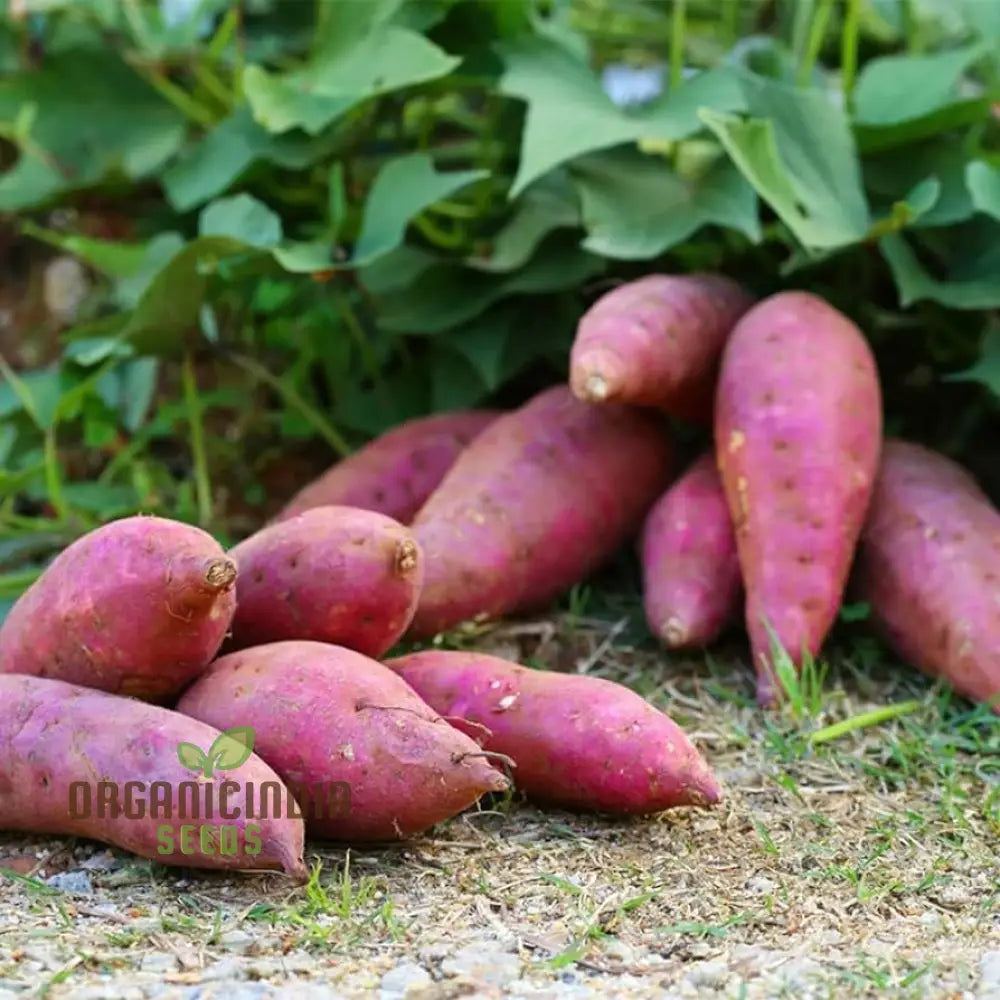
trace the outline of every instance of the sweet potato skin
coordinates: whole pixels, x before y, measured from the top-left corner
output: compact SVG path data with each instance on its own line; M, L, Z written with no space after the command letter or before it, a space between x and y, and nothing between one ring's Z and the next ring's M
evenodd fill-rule
M422 554L409 529L383 514L357 508L330 506L310 509L290 519L269 525L234 547L229 554L238 565L237 604L228 650L286 640L309 640L338 644L376 658L391 649L412 621L425 572Z
M413 522L413 532L425 554L425 582L409 635L424 638L481 615L490 618L541 607L596 570L639 528L646 513L669 479L672 445L663 419L655 413L611 404L598 406L578 401L566 386L556 386L537 395L519 409L496 420L465 450Z
M101 690L161 702L171 699L215 657L231 624L235 607L236 566L211 535L195 527L165 518L136 516L113 521L82 536L62 551L17 602L0 628L0 672L49 677Z
M465 447L500 414L498 410L479 409L448 412L413 419L389 430L335 465L317 479L303 487L275 517L276 521L287 519L313 507L334 505L357 507L379 512L404 524L409 523Z
M304 823L277 774L254 754L236 768L214 771L210 779L181 765L177 746L186 741L207 752L220 731L166 708L49 678L0 675L0 830L89 837L166 865L235 870L282 870L299 881L308 876L303 860ZM245 809L248 793L255 804L265 783L280 794L281 813L247 818ZM220 826L236 828L235 853L206 852L200 847L203 826L218 844ZM98 815L99 782L114 783L119 809L117 815ZM185 784L199 788L200 819L181 809ZM156 781L171 787L163 812L152 815L154 800L164 787L152 788ZM195 853L182 853L182 827L192 825ZM236 782L230 785L223 803L220 791L224 782ZM163 826L172 830L169 840L160 838ZM213 788L209 800L205 788Z
M801 667L803 651L816 655L837 615L877 472L882 433L881 392L874 358L861 330L824 300L803 291L777 293L754 307L736 324L725 349L716 398L715 447L717 460L735 530L746 597L746 619L758 680L758 701L771 706L781 695L771 662L770 638L762 622L766 619L794 663Z
M752 306L752 297L734 281L719 274L697 273L688 275L651 274L620 286L602 296L587 312L579 323L570 358L570 384L578 398L591 402L618 402L659 408L673 416L702 423L711 419L714 389L724 344L736 321Z
M942 454L908 441L889 439L883 445L881 465L856 562L852 593L869 604L872 623L899 655L929 675L946 679L957 692L975 702L993 702L994 711L1000 713L1000 513L965 469Z
M313 808L316 799L297 793L306 813L307 830L313 835L347 842L390 841L413 835L464 810L486 793L506 790L509 782L485 760L478 745L438 717L399 677L379 663L343 647L309 642L280 642L222 656L182 697L177 709L219 727L249 725L255 728L257 752L286 780L293 791L319 783L347 782L350 807L332 809L329 798Z
M680 649L707 645L717 639L739 610L742 582L733 526L713 453L703 454L660 498L647 516L640 541L645 616L652 632L669 648Z
M530 669L491 655L465 651L427 650L384 661L434 709L489 750L509 756L516 765L512 774L516 786L534 801L574 809L624 815L652 814L677 806L714 804L722 794L706 762L684 733L669 717L631 690L613 682L589 676Z

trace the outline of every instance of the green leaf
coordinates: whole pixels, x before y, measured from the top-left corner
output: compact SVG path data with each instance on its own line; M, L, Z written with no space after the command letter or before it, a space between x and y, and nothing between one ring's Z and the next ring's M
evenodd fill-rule
M121 419L126 430L134 435L146 418L155 394L161 364L157 358L139 358L131 361L125 365L121 372L122 384Z
M361 231L354 249L352 263L356 266L363 265L395 248L401 243L410 220L428 207L471 183L488 175L488 171L478 170L451 172L438 172L429 153L413 153L390 161L381 168L368 195Z
M505 358L508 342L512 334L512 311L501 307L484 316L478 318L441 336L440 341L453 353L461 356L474 371L478 381L488 392L498 388L508 373L505 366ZM440 396L440 390L436 387L434 391L436 398Z
M927 273L909 243L898 233L883 238L879 243L880 250L891 270L899 292L900 303L904 308L918 301L933 300L949 308L969 310L1000 308L1000 261L984 257L980 259L980 274L973 270L950 274L946 280L939 279Z
M329 270L333 267L333 246L327 242L298 242L290 241L274 248L271 252L275 260L289 273L312 273Z
M313 136L363 100L447 75L462 61L445 53L418 32L386 22L384 6L377 3L345 3L328 6L318 37L316 49L305 66L284 75L272 74L259 65L246 66L242 85L256 121L271 132L282 133L298 126Z
M960 144L927 142L914 147L867 158L864 165L866 187L872 194L892 203L904 198L923 181L934 180L939 184L939 194L933 205L912 222L913 228L926 228L950 225L970 218L975 211L966 181L966 156Z
M23 71L0 81L0 122L15 122L28 106L36 109L28 143L21 142L20 158L10 170L0 176L0 211L18 211L37 206L61 193L95 185L118 169L133 180L148 176L181 146L187 126L181 114L126 65L112 48L98 51L77 48L49 54L40 68Z
M506 67L499 86L501 92L519 98L528 104L522 139L520 165L509 195L515 197L537 178L563 163L586 153L647 138L677 140L701 130L698 112L703 105L730 112L746 106L734 71L726 67L703 72L686 81L684 87L644 113L628 113L616 107L606 95L592 70L556 43L537 37L501 46L499 50Z
M229 770L239 767L249 759L253 751L255 735L252 727L244 726L229 729L223 732L214 740L208 753L213 768L220 770Z
M439 333L479 316L491 305L511 296L549 293L577 287L604 271L605 262L573 245L547 242L533 260L522 269L498 280L492 275L473 273L458 265L440 264L424 272L418 281L408 287L389 292L379 314L379 327L389 331L431 335Z
M516 201L510 220L491 238L487 253L466 258L466 264L477 270L495 273L512 271L527 263L544 237L556 229L576 227L581 224L580 209L576 193L565 172L555 171L532 183Z
M228 237L203 236L182 247L155 276L143 291L123 332L123 337L132 342L142 353L179 355L184 347L184 335L196 327L201 306L204 300L208 277L221 258L246 250L246 244Z
M119 242L63 233L37 226L27 220L20 225L22 232L76 257L102 273L114 277L124 277L134 274L140 269L147 252L147 244Z
M671 170L664 160L626 150L597 154L578 162L572 169L582 201L584 221L588 234L583 246L590 251L610 258L637 260L655 257L682 242L706 225L715 224L740 231L755 243L761 238L755 191L731 161L722 158L698 180L686 180Z
M333 152L341 138L331 132L314 138L296 133L277 136L271 134L254 120L249 105L242 105L166 169L160 177L169 203L176 211L187 211L226 191L244 172L260 161L267 161L290 170L302 170Z
M700 116L719 139L726 151L757 191L808 250L824 250L862 241L870 225L869 209L861 185L857 156L845 115L819 90L799 90L783 83L745 75L742 80L753 117L743 119L705 108Z
M223 236L238 240L250 246L265 249L275 247L282 240L282 222L277 214L253 196L244 193L217 199L204 208L199 217L199 235L204 236Z
M137 305L142 295L156 276L179 251L186 245L184 239L179 233L167 231L156 234L144 247L144 255L140 265L136 272L118 280L114 292L114 302L123 309L132 309Z
M957 85L965 70L985 53L984 45L977 44L924 56L898 55L878 57L867 62L859 74L854 94L854 118L858 124L868 126L887 126L922 118L954 102L957 97Z
M879 126L866 126L854 122L854 132L859 151L863 154L873 154L915 144L944 132L954 131L983 121L990 114L991 102L988 97L959 100L941 107L923 116L893 125Z
M989 326L983 338L980 350L980 356L976 363L964 370L942 377L945 382L974 382L984 385L1000 398L1000 326L995 323Z
M203 772L208 763L208 758L202 750L194 744L187 742L180 742L177 748L178 758L182 766L190 770L199 772Z
M980 159L967 164L965 174L966 183L974 209L1000 221L1000 170Z

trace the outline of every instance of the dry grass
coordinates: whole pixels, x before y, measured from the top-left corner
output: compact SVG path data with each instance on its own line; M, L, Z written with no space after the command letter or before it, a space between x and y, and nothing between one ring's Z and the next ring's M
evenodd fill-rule
M430 837L384 850L315 849L316 872L308 887L293 890L277 876L239 879L132 864L95 878L95 895L84 899L54 894L30 875L8 876L0 922L0 987L18 984L59 997L86 983L122 983L167 982L177 989L199 982L220 956L236 955L242 973L269 983L331 981L348 995L374 996L381 974L409 956L432 970L467 942L514 951L523 962L519 990L539 983L539 997L590 985L594 996L691 995L747 996L944 996L975 988L979 955L1000 946L1000 881L996 861L1000 724L904 671L883 667L865 642L848 638L820 700L806 685L797 711L767 718L753 706L751 680L737 658L668 660L610 608L592 621L575 615L489 631L465 642L531 662L587 671L628 683L669 710L705 750L727 790L726 803L713 811L667 814L650 821L615 822L535 809L509 800L462 816ZM809 740L818 727L914 696L921 704L907 715L818 744ZM70 865L73 844L8 842L8 854L39 853L44 873ZM445 975L422 997L460 996L476 988ZM780 987L783 968L793 978Z

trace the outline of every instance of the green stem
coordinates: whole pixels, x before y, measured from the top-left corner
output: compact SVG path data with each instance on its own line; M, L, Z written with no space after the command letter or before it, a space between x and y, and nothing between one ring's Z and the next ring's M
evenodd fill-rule
M916 699L872 710L832 724L814 732L809 738L810 744L815 745L836 739L850 732L870 726L877 725L916 711L924 704Z
M850 109L852 102L853 90L857 73L858 45L860 25L861 0L846 0L846 10L845 21L842 32L841 53L841 64L842 86L846 107Z
M686 16L686 0L673 0L671 15L670 44L670 85L671 93L675 92L681 87L683 80L684 48Z
M384 382L375 356L364 329L358 319L344 291L335 296L339 313L347 329L362 355L362 361L368 375L372 380L379 392L384 391Z
M218 77L204 64L197 62L193 70L195 78L204 89L211 96L228 112L232 106L233 98L230 92Z
M740 0L723 0L724 4L724 35L729 46L733 46L739 41L740 35Z
M824 39L835 0L821 0L819 7L811 23L806 51L799 67L797 82L800 87L805 87L809 85Z
M250 358L240 354L230 353L228 359L253 377L272 388L290 408L297 410L330 445L333 450L341 457L345 457L351 453L352 449L345 439L334 427L291 387L262 365Z
M17 571L0 575L0 595L11 597L17 596L30 586L40 576L42 569L36 568L34 569Z
M132 65L148 83L179 111L192 121L206 128L210 128L214 126L217 116L211 111L196 101L182 88L168 79L162 71L139 66Z
M199 521L202 527L208 527L212 519L212 491L203 428L201 403L198 393L191 351L187 351L184 356L182 367L182 379L184 399L187 408L192 456L194 464L195 482Z
M58 519L66 520L69 512L63 492L55 425L47 428L44 435L44 454L46 487L50 504L53 508Z

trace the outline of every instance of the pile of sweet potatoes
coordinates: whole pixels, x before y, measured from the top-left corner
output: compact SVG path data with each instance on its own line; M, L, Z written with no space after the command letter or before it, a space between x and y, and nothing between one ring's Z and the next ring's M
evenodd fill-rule
M300 490L273 521L228 550L199 528L159 517L125 517L84 535L57 556L0 627L0 828L89 836L165 863L304 874L305 838L374 843L416 836L491 796L516 791L540 805L632 816L717 803L723 794L707 760L673 719L629 688L592 676L534 669L481 653L439 648L402 652L400 641L421 644L466 623L542 611L630 547L638 553L648 629L669 650L709 646L742 616L762 705L781 701L777 655L797 666L820 653L848 591L869 603L876 626L899 654L978 701L999 695L1000 514L970 476L949 459L911 443L883 439L881 388L875 362L862 330L828 303L805 291L787 291L756 302L746 290L720 275L651 275L607 293L581 318L565 384L549 387L510 411L475 410L422 418L393 429ZM702 449L681 461L671 421L702 424Z

